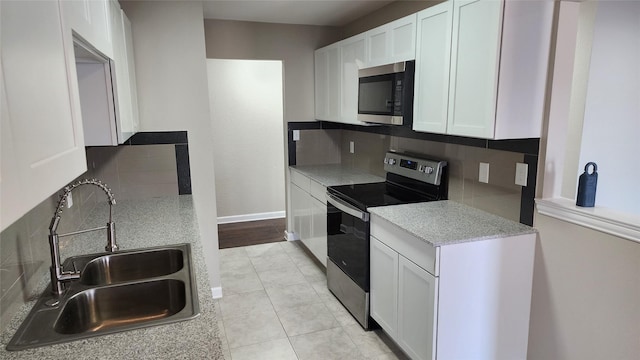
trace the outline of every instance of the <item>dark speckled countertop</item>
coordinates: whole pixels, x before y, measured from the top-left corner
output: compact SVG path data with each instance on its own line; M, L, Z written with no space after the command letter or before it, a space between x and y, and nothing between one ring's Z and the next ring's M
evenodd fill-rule
M2 331L0 358L5 359L208 359L223 358L218 335L217 320L198 232L197 222L191 195L176 196L138 200L120 200L114 207L114 220L116 224L117 241L120 249L125 250L172 244L191 243L193 267L196 274L200 311L200 316L194 319L160 326L146 328L55 345L14 352L6 351L5 347L36 301L32 301L21 307L6 330ZM61 259L76 255L102 252L106 242L106 234L101 231L64 239L61 243ZM88 228L104 225L107 219L108 206L96 208L83 228ZM47 272L34 296L40 294L49 283L49 277Z

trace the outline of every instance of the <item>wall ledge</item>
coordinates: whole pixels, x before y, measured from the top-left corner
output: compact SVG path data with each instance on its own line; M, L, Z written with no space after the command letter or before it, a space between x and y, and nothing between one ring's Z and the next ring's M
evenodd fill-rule
M574 200L563 198L547 198L543 199L536 199L537 213L606 233L612 235L637 242L640 242L640 215L631 214L606 208L598 207L587 208L576 206Z

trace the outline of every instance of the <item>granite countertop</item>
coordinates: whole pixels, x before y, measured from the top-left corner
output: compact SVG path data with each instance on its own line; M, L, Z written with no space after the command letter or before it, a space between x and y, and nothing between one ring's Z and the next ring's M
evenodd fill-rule
M367 208L373 217L378 217L391 223L434 246L444 246L452 244L497 238L536 233L535 229L529 226L521 224L451 200Z
M384 182L385 178L367 173L363 170L354 169L345 165L337 164L326 164L322 165L312 165L290 166L290 169L295 170L325 186L349 185L352 184L367 183Z
M191 243L192 265L196 275L200 315L194 319L180 322L107 335L60 344L13 352L7 351L5 347L34 304L37 297L49 285L49 274L45 275L37 289L31 296L33 300L22 306L7 328L2 333L1 340L0 359L83 359L87 358L106 359L206 359L218 358L222 356L218 334L217 321L201 244L199 239L198 228L191 195L177 196L136 200L120 200L114 207L114 220L116 224L117 241L121 250L185 243ZM61 259L74 255L96 253L103 251L107 235L102 231L66 238L61 243ZM108 207L98 205L82 228L104 225L108 215Z

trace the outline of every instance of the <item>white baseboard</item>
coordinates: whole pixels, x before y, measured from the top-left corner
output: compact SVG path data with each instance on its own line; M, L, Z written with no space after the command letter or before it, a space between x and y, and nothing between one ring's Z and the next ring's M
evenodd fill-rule
M284 232L284 236L285 240L289 241L300 240L299 235L294 232L285 230Z
M274 212L258 213L230 216L218 217L217 220L218 224L222 224L231 223L253 221L264 220L271 219L284 218L286 215L285 211L278 211Z
M213 287L215 288L211 288L212 293L212 297L215 299L219 299L222 298L222 288L220 287Z

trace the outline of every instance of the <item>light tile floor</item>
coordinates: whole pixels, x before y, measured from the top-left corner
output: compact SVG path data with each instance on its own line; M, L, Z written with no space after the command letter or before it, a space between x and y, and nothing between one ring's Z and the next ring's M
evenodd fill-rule
M250 359L277 360L298 359L303 360L320 359L324 360L339 359L407 359L381 330L365 332L327 288L325 272L313 262L297 242L280 242L220 250L220 260L223 297L215 302L222 317L218 324L222 334L225 359L240 360Z

